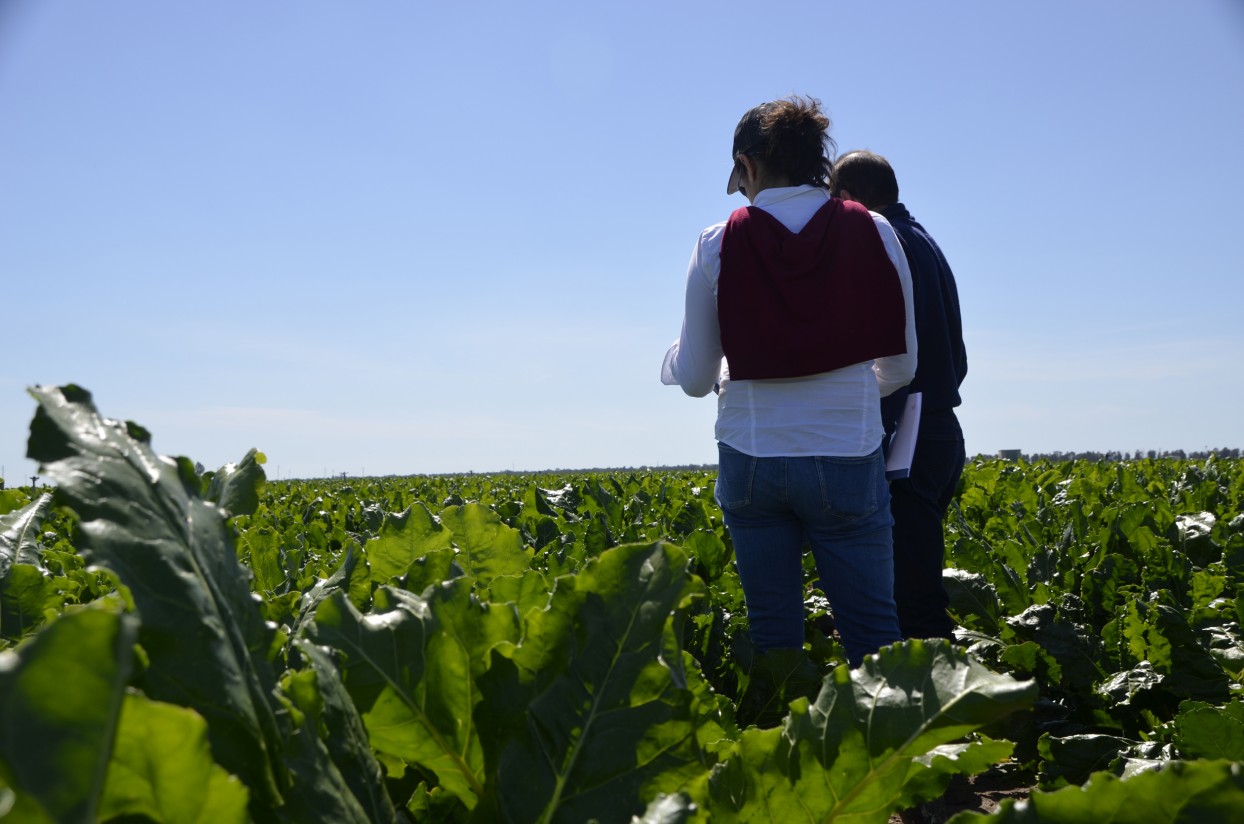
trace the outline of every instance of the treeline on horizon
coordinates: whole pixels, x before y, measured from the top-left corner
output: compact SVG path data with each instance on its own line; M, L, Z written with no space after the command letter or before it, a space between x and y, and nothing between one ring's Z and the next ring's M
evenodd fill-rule
M1019 452L1018 458L1027 462L1044 461L1056 462L1078 460L1098 462L1112 462L1165 459L1186 460L1206 460L1212 457L1216 459L1239 459L1241 455L1241 448L1222 448L1186 452L1182 449L1172 450L1136 450L1130 453L1126 451L1107 451L1028 453ZM1008 450L1004 450L996 456L978 455L974 459L986 459L996 458L1013 459Z
M1079 452L1065 451L1027 453L1019 450L1001 450L995 455L980 453L966 457L966 462L997 460L1023 461L1027 463L1076 461L1109 462L1167 459L1178 460L1241 459L1242 449L1222 447L1208 450L1187 451L1181 450L1089 451ZM539 470L518 470L474 471L439 473L416 473L369 476L336 473L323 477L318 476L269 478L270 482L309 480L356 480L364 478L441 477L464 476L495 476L586 475L616 473L659 472L715 472L718 468L716 463L701 464L621 466L576 468L554 468ZM5 478L0 476L0 491L6 488ZM19 484L17 488L36 488L37 482L30 486ZM202 473L202 465L198 464L195 469Z

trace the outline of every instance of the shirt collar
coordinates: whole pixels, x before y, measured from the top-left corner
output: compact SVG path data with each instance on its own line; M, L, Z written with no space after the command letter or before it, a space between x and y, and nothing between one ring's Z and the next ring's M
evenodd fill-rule
M828 190L808 184L797 186L767 188L758 193L752 206L767 207L786 200L811 193L819 193L826 201L829 197Z

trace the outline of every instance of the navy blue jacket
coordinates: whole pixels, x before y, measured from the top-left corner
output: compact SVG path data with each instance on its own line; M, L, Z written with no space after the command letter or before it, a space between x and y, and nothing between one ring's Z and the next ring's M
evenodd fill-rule
M939 419L954 421L953 429L958 429L952 410L961 404L959 387L968 372L957 288L951 269L938 245L928 233L911 215L902 203L896 203L879 210L894 229L904 249L911 273L917 336L917 371L906 391L923 393L921 434L935 435L931 430ZM905 400L905 391L883 400L883 416L888 428Z

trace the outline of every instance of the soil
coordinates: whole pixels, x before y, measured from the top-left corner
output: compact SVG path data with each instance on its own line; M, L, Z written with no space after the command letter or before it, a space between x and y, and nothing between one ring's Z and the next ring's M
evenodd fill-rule
M1018 800L1027 798L1034 789L1032 778L1001 773L987 773L969 777L956 776L942 797L892 815L888 824L942 824L960 812L969 811L989 814L998 809L1002 802L1009 799Z

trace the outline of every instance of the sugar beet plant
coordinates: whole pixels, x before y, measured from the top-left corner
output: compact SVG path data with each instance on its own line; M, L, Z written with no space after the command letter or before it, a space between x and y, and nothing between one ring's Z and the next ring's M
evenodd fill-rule
M712 504L712 473L406 478L266 483L257 451L215 472L198 474L190 460L158 456L141 426L101 418L84 389L38 388L28 451L56 492L0 491L0 817L7 821L302 822L885 821L892 812L939 795L952 775L1002 769L1037 774L1050 790L1005 813L1019 821L1073 821L1134 796L1161 799L1167 820L1210 820L1244 805L1239 576L1241 476L1239 464L1144 463L1119 469L1079 465L970 467L951 531L955 606L973 651L917 640L885 649L852 672L827 629L824 599L810 590L807 651L758 657L750 651L728 537Z

